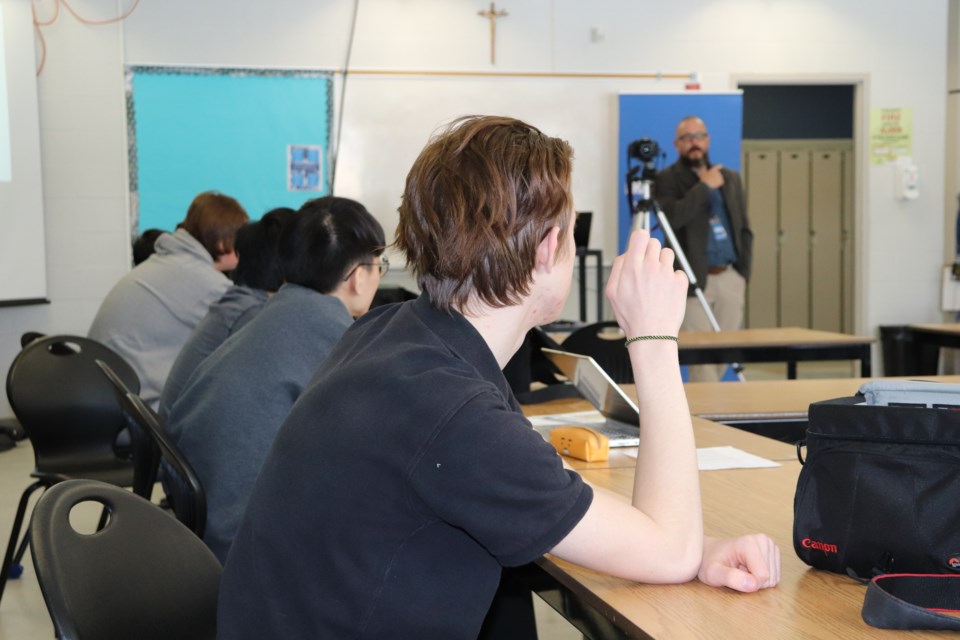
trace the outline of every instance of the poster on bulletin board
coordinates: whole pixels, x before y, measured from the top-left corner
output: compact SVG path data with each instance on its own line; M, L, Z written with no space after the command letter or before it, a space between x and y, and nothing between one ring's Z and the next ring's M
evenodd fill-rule
M132 224L134 235L150 227L171 231L183 220L191 200L200 192L214 190L236 198L254 221L270 209L282 206L298 208L304 201L330 193L329 157L332 110L332 74L328 72L274 70L133 66L127 68L127 106Z
M637 197L629 198L626 176L628 170L637 164L626 157L630 143L647 137L660 149L656 159L656 169L661 171L679 158L674 146L675 130L682 118L692 115L702 118L710 135L710 162L739 171L742 130L742 91L737 91L710 93L703 92L624 94L619 95L619 135L618 146L619 162L618 185L618 252L624 252L632 226ZM654 235L662 239L662 234L653 228Z

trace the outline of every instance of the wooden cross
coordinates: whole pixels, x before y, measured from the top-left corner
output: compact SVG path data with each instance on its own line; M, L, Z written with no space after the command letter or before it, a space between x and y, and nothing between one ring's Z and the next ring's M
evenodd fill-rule
M490 23L491 62L491 64L495 64L495 45L496 23L497 18L509 15L506 11L497 11L494 2L490 2L490 8L486 11L479 11L477 15L489 19Z

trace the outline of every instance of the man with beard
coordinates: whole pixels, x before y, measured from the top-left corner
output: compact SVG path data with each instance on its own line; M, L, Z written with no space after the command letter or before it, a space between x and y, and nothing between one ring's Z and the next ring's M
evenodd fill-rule
M721 329L729 330L742 328L746 283L750 273L753 235L747 217L746 204L741 181L737 173L718 164L711 164L708 155L710 140L705 124L698 116L687 116L679 122L674 143L680 157L677 162L657 174L655 194L671 225ZM686 310L681 331L710 331L712 327L691 285L688 291ZM720 381L726 365L690 366L690 381Z

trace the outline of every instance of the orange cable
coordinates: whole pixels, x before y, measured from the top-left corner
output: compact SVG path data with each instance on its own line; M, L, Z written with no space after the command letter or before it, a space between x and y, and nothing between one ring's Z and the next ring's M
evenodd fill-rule
M90 20L82 17L74 10L66 0L56 0L58 4L62 3L65 8L81 23L91 25L104 25L122 21L128 17L137 7L140 0L134 0L134 1L125 13L117 17L104 20Z
M124 20L132 14L139 4L140 0L134 0L126 12L117 17L104 20L89 20L79 15L70 5L66 0L54 0L54 12L52 17L45 21L40 21L37 16L35 0L31 0L31 8L33 19L33 24L41 46L41 59L36 72L37 77L41 74L46 62L47 52L46 42L41 27L51 26L60 18L60 5L62 4L80 23L88 25L104 25L119 22Z

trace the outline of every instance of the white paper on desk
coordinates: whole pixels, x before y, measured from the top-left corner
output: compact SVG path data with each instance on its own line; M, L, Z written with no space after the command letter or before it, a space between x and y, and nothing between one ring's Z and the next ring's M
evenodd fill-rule
M751 454L732 446L721 446L717 447L697 448L697 455L698 467L699 471L751 468L769 468L782 466L779 463ZM636 458L636 452L632 451L627 454Z

